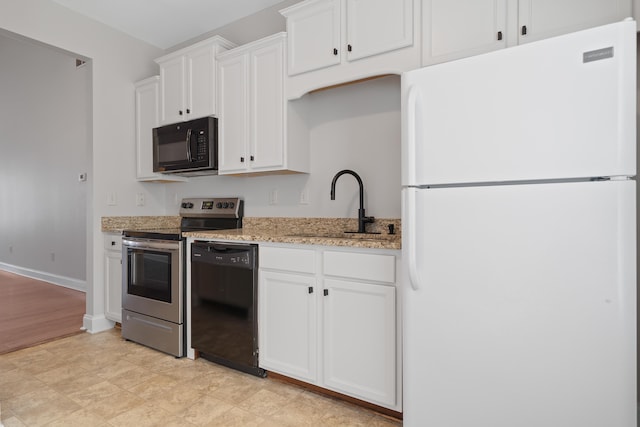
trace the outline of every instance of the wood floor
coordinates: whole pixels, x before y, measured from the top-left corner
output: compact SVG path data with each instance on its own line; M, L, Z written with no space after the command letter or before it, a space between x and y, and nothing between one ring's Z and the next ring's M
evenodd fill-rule
M82 322L85 311L85 293L0 270L0 354L2 354L29 347L58 338L72 335L81 332Z

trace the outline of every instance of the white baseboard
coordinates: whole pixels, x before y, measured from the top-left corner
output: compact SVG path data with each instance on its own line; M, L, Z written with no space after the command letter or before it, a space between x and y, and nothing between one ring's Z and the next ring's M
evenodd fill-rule
M97 316L85 314L83 318L83 329L90 333L97 333L112 329L116 323L108 319L103 315L97 315Z
M79 291L86 292L86 281L76 279L52 274L44 272L8 264L0 262L0 269L23 276L44 281L61 286Z

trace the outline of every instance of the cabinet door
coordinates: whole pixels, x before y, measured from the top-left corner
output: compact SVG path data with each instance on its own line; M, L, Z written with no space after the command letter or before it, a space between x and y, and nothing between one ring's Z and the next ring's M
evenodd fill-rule
M519 0L518 10L519 14L518 38L520 44L575 31L618 21L631 15L631 0Z
M249 140L248 76L249 60L248 54L245 54L224 59L219 61L218 70L219 76L218 96L219 118L218 122L219 130L219 173L226 173L242 172L248 168L247 147Z
M391 286L375 285L339 280L325 279L324 288L327 294L323 296L324 330L324 384L329 388L371 402L386 405L396 405L396 317L395 288Z
M423 41L422 45L423 57L423 66L449 61L507 47L507 13L507 0L423 0Z
M316 372L317 320L316 322L317 291L314 277L287 273L279 273L261 270L259 286L259 346L260 350L259 361L260 367L312 383L316 383Z
M200 48L189 51L186 57L187 72L186 87L186 98L185 113L189 119L193 119L213 115L215 114L215 62L214 47L209 44Z
M158 126L159 120L159 88L158 77L136 86L135 92L136 120L136 175L137 179L156 178L159 174L153 174L153 142L152 129Z
M180 56L167 61L160 65L161 97L160 103L161 107L160 123L165 124L173 123L185 120L184 113L185 75L185 60L184 56Z
M284 66L283 61L284 49L283 42L279 40L277 44L269 45L252 51L251 56L251 134L251 144L250 169L270 169L279 168L284 165L284 105Z
M122 256L121 252L115 251L105 251L104 273L105 275L105 316L112 321L121 322L122 307L121 303L122 287L122 267L121 262Z
M340 14L341 0L316 0L305 4L291 12L287 17L288 49L288 75L293 75L334 65L340 63L341 48L340 43Z
M413 0L346 0L347 10L346 14L347 30L346 47L348 60L355 60L413 45Z

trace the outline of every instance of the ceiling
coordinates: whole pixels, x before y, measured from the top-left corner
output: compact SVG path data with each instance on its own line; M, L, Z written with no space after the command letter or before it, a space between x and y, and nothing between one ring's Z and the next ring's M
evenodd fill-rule
M162 49L168 48L281 2L283 0L50 0L59 4Z

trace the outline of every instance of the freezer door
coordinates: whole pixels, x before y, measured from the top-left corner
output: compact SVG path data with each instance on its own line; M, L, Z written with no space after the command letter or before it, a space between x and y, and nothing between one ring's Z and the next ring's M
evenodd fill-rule
M603 182L404 190L404 236L413 235L403 256L413 282L404 289L404 426L470 427L568 427L636 426L635 235L635 181L611 181Z
M634 21L626 21L408 72L402 75L403 156L402 185L417 185L590 177L594 176L635 175L635 111L636 27Z

